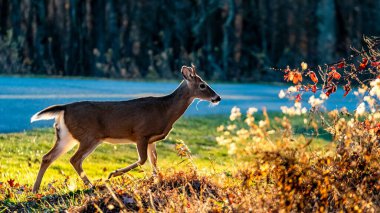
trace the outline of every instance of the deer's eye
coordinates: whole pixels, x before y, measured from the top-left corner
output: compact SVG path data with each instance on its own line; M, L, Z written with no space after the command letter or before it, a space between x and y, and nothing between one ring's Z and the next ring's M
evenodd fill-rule
M202 83L202 84L199 85L200 89L202 90L206 88L206 85Z

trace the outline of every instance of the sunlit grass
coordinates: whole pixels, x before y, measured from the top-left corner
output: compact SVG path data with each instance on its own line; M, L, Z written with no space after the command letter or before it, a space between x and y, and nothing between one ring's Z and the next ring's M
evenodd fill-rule
M157 143L158 165L163 175L192 169L193 165L177 156L174 146L182 140L189 148L198 174L202 174L210 176L217 180L221 175L232 174L242 167L236 165L246 166L255 157L233 158L227 154L228 150L223 146L218 145L215 138L218 134L216 128L227 120L227 116L214 115L214 116L183 118L176 123L172 131L166 139ZM25 202L36 196L29 191L36 178L42 156L50 150L54 142L54 133L52 128L38 129L21 133L0 134L0 182L7 185L9 180L13 180L21 186L25 185L26 191L19 194L15 193L10 197L0 197L11 202ZM85 161L83 167L89 178L94 182L104 182L111 171L129 165L137 160L136 148L134 144L121 145L101 144ZM74 154L76 147L74 149L62 156L52 164L45 174L41 188L42 195L51 194L66 195L74 191L87 189L82 182L69 162L70 157ZM149 179L151 172L150 164L147 163L141 167L130 171L126 176L136 181ZM81 201L73 197L65 200L64 208L69 206L78 205ZM324 139L316 139L310 148L321 148L327 143ZM303 135L294 135L298 142L302 144L305 140ZM270 115L275 118L276 113ZM79 195L84 192L78 191Z
M174 146L178 141L182 140L188 145L192 152L196 164L200 167L206 167L216 163L222 168L228 166L229 162L225 149L217 146L214 138L217 124L221 122L222 116L212 116L205 118L186 118L182 119L177 123L167 139L157 143L158 157L159 158L158 165L162 170L174 168L180 166L181 160L175 153ZM17 183L31 185L38 171L42 156L50 150L54 143L54 132L52 128L47 129L39 129L20 133L4 134L0 135L0 180L4 182L10 179L17 179ZM116 169L124 167L138 160L135 144L117 145L103 143L84 161L84 169L89 177L93 180L107 177L110 172ZM55 161L47 171L44 178L44 184L58 180L67 176L76 177L77 175L69 162L70 157L73 155L77 147L73 147L75 148ZM151 170L148 162L139 169L130 172L134 174L143 172L150 174Z

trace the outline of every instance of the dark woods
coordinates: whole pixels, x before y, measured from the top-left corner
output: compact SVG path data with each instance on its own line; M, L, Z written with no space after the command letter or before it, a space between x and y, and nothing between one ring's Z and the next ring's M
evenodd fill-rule
M135 1L113 0L0 0L0 74L28 74L71 75L128 78L173 78L179 75L178 69L184 64L195 63L199 68L199 72L208 79L248 81L260 80L269 81L279 79L282 75L273 75L273 71L265 68L275 65L280 66L299 64L303 59L311 64L328 62L350 54L350 46L361 47L362 35L380 35L380 1L364 0L360 2L352 0L345 1L329 0L312 1L294 0L222 0L182 0L178 1L160 0L143 0Z

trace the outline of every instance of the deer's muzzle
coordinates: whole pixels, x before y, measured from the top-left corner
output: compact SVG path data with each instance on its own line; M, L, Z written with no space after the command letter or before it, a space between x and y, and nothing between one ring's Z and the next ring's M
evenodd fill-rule
M218 94L217 96L212 98L211 101L212 103L216 103L221 101L221 98Z

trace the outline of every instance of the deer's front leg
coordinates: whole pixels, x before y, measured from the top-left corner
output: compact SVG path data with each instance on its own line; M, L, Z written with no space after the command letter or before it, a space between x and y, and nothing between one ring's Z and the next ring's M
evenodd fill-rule
M146 140L144 140L137 143L137 153L138 151L139 160L132 164L124 168L118 169L110 173L109 177L108 178L109 180L112 176L113 177L119 176L135 168L140 165L142 165L146 162L147 158L148 141Z
M157 156L156 147L156 143L152 143L148 145L148 154L149 160L151 164L153 171L153 175L154 177L158 175L157 162Z

